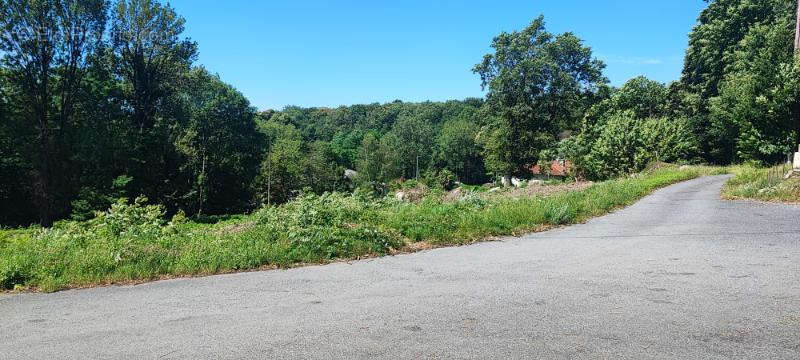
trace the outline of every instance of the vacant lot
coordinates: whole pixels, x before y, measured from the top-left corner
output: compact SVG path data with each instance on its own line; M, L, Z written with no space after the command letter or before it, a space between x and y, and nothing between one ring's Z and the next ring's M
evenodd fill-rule
M542 196L495 196L487 198L466 192L457 201L445 202L436 193L426 197L419 203L401 203L390 197L374 199L362 194L305 195L285 205L265 208L251 215L235 217L212 224L199 224L177 217L165 222L161 208L138 201L132 204L118 203L107 212L88 222L63 221L50 229L33 229L3 233L0 245L0 287L7 289L36 289L46 291L102 284L146 281L165 277L202 275L272 267L282 267L374 256L435 246L471 243L495 236L518 234L564 224L576 223L631 203L660 187L699 176L720 169L669 167L624 178Z
M498 241L324 266L163 281L139 286L110 287L45 294L0 295L0 353L25 358L80 357L87 354L102 358L371 358L542 358L797 359L800 355L800 284L797 275L800 252L800 206L721 200L718 194L727 177L706 177L670 186L621 211L574 226Z

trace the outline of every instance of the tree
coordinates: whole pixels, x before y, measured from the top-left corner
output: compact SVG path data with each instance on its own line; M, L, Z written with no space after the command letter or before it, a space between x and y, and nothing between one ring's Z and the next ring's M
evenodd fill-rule
M645 118L662 116L666 113L667 97L667 90L664 84L649 79L643 76L638 76L628 81L617 91L613 95L613 99L615 110L632 110L637 118Z
M291 125L283 125L272 122L262 126L269 147L261 164L257 186L261 203L268 204L282 203L291 199L296 191L302 189L305 184L302 178L304 170L302 147L302 142L299 132Z
M345 167L337 164L336 159L336 154L333 150L332 144L326 141L321 140L317 140L309 144L306 152L307 156L307 167L305 173L307 187L309 187L316 193L320 193L347 190L344 177Z
M419 178L420 174L420 169L424 169L428 166L431 159L433 147L433 130L430 122L424 120L422 115L413 116L409 115L401 115L391 131L396 140L393 151L402 168L402 175L408 178Z
M34 140L34 135L25 121L20 121L19 116L11 112L12 108L10 103L9 88L3 68L0 67L0 224L13 225L27 225L37 218L35 204L31 202L32 192L28 175L32 170L32 164L26 160L26 154L30 151L29 146Z
M444 124L437 140L438 158L445 168L453 172L460 181L471 184L477 184L483 182L486 178L484 165L480 146L476 143L476 138L480 129L475 123L465 119L458 119L449 121Z
M382 169L385 162L385 155L381 150L381 146L379 138L374 133L370 132L363 139L360 147L356 164L356 168L360 179L367 182L376 182L385 180Z
M726 161L743 161L750 160L769 164L786 159L786 155L800 139L796 122L800 113L799 98L780 96L793 82L791 78L794 66L794 51L792 42L794 35L791 30L795 18L784 16L776 20L775 24L757 24L751 27L738 44L738 49L729 60L730 65L719 85L719 95L709 99L709 117L711 125L711 132L716 140L714 149L723 150L716 157Z
M332 152L334 153L337 163L349 169L354 169L357 161L359 149L365 136L363 130L359 129L348 131L337 131L331 142Z
M173 144L177 135L174 126L183 117L179 95L181 83L186 77L196 56L197 44L187 39L181 39L185 21L168 5L163 5L155 0L119 0L112 11L110 36L116 75L121 79L121 101L125 110L127 150L127 173L134 177L135 189L152 199L157 199L173 210L183 202L180 189L180 155Z
M594 95L607 80L602 75L604 64L592 56L591 49L583 45L582 41L570 32L555 36L546 31L543 17L539 17L521 31L509 33L503 32L492 41L494 53L485 55L483 61L475 66L473 71L481 76L483 89L488 89L487 103L497 115L501 123L493 126L487 151L503 151L503 154L491 154L486 164L495 171L508 171L507 175L514 173L525 173L530 165L536 164L541 150L554 145L558 134L563 130L577 128L580 120ZM505 146L497 142L506 142Z
M767 129L770 126L779 126L778 133L785 131L785 125L779 125L759 108L745 104L766 94L766 89L774 85L776 70L784 64L791 64L793 53L792 41L796 18L797 3L793 0L715 0L701 13L696 26L690 34L681 83L689 96L685 97L687 105L685 116L689 116L700 139L701 151L707 161L717 163L729 163L736 160L748 158L772 161L777 157L776 151L784 145L783 135ZM752 61L760 57L763 64L769 64L771 72L764 72ZM745 102L736 106L737 98Z
M195 68L188 74L187 81L186 114L188 114L188 123L181 129L181 133L176 142L177 147L186 158L182 163L182 171L189 173L187 177L192 183L190 191L184 196L199 215L205 207L207 212L219 214L245 210L248 206L252 181L256 175L261 156L261 134L257 131L254 118L255 112L246 98L232 87L222 82L219 77L211 74L203 68Z
M12 102L18 106L18 115L36 131L35 142L36 149L29 154L31 163L36 164L34 171L34 185L40 223L50 225L54 219L66 212L70 188L67 175L70 171L68 149L70 129L74 121L74 108L78 100L76 96L82 82L88 56L100 42L106 20L106 2L99 0L37 0L15 1L7 0L0 2L0 27L5 34L0 41L0 50L3 54L3 65L8 69L4 73L17 98Z

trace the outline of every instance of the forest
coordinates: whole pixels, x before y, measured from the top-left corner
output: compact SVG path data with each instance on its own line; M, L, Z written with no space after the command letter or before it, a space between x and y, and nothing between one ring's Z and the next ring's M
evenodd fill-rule
M251 105L246 97L212 71L196 64L200 45L183 35L185 21L172 7L156 0L0 0L0 226L50 225L61 220L89 220L123 198L140 198L163 207L168 215L182 214L200 220L210 216L251 212L307 194L366 191L384 194L394 184L413 179L444 188L455 182L478 185L509 176L529 177L531 167L558 159L573 162L572 177L600 181L643 170L651 162L724 165L738 163L770 165L784 160L800 141L800 64L794 50L795 0L711 0L689 35L682 76L667 85L639 76L616 88L603 74L605 66L578 34L548 32L544 17L535 18L526 28L496 35L489 54L475 60L474 73L486 91L486 97L440 102L368 104L326 108L290 107L260 111Z

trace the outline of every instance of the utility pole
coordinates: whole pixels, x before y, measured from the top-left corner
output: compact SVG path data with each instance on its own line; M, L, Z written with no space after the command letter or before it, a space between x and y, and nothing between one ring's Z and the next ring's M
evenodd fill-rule
M272 139L268 137L268 141L267 148L268 146L267 155L268 176L267 183L267 206L271 205L271 182L272 178L271 163L271 153Z
M800 0L798 0L798 4L796 14L796 26L795 39L794 46L796 52L800 49Z

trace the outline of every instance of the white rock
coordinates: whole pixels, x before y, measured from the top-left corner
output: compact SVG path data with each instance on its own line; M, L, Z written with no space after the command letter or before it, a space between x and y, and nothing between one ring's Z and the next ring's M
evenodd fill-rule
M523 181L515 177L514 176L511 180L511 182L513 185L513 186L518 188L522 186L523 185Z
M400 191L395 194L395 198L397 201L401 201L401 202L405 200L406 198L406 193L402 191Z
M499 187L494 187L487 191L491 193L492 193L500 191L502 189Z

